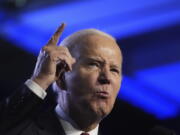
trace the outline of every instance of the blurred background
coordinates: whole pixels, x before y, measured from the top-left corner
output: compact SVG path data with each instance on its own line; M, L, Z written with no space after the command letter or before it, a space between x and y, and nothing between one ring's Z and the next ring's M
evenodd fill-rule
M165 127L173 130L180 134L180 0L153 0L149 1L143 0L59 0L1 0L0 3L0 98L1 100L10 94L30 77L33 71L38 53L41 47L46 44L49 38L60 24L61 22L65 22L67 26L61 39L78 30L88 28L96 28L112 35L116 38L118 43L122 50L124 58L123 69L123 80L121 89L114 109L110 115L103 122L103 132L112 135L116 133L129 135L136 134L143 135L157 125Z

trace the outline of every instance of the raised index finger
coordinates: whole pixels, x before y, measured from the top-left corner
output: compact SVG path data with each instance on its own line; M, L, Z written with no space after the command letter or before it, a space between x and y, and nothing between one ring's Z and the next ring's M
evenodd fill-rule
M61 36L63 31L64 31L65 25L63 22L58 28L54 34L52 36L48 42L47 45L51 45L56 46L59 40L60 36Z

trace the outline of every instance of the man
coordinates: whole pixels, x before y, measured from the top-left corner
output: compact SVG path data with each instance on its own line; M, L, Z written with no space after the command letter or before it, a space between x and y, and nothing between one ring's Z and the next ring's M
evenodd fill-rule
M117 95L120 88L122 76L121 70L122 62L122 57L120 49L114 38L107 34L97 30L93 29L82 30L71 35L62 41L61 46L57 46L58 40L64 29L65 25L62 24L48 42L41 50L37 60L36 66L32 77L25 84L22 88L6 100L5 104L1 105L0 112L1 110L0 132L4 135L72 135L79 135L81 134L98 135L99 124L103 118L107 116L111 112ZM46 96L46 89L53 83L54 88L58 94L57 105L53 111L46 112L39 109L43 103L44 99Z

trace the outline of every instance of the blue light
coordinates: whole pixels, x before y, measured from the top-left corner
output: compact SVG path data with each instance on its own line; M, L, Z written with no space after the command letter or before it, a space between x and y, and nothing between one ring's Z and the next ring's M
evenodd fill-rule
M61 22L65 22L68 24L63 36L63 37L67 35L80 29L89 28L97 28L113 35L118 38L126 37L132 35L138 34L143 32L148 31L176 23L180 21L177 16L180 14L180 10L179 6L176 1L168 0L164 0L148 1L140 0L136 1L130 0L125 1L113 0L105 0L101 1L87 1L72 3L65 5L62 4L32 12L25 12L20 15L16 17L16 20L9 19L1 29L0 34L8 38L18 46L34 54L38 54L39 50L46 42Z
M179 83L180 79L180 62L178 63L174 63L167 65L162 66L160 67L156 67L156 68L139 71L136 74L137 80L141 82L150 85L154 85L152 86L156 89L156 93L163 95L165 97L171 98L171 101L174 101L177 105L178 103L180 108L180 87Z
M9 35L9 41L13 43L20 48L21 48L32 53L37 54L42 46L43 46L45 42L42 38L43 37L39 35L43 33L38 31L36 31L30 27L25 26L16 24L15 22L11 21L10 20L7 24L6 29L4 29L2 30L4 35L1 36L5 36L8 33L12 33L10 34Z
M124 77L121 90L119 94L119 98L125 100L130 103L139 108L142 108L144 111L154 115L158 118L160 119L164 119L174 117L180 112L180 87L178 82L180 79L180 63L173 63L175 64L165 66L136 72L133 79L133 77Z

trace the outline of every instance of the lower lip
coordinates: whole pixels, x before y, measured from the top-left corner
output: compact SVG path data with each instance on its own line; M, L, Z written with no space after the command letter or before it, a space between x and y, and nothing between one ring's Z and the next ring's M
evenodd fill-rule
M109 96L109 94L104 92L97 92L96 95L101 98L108 98Z

